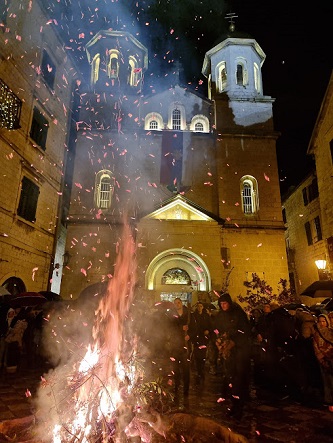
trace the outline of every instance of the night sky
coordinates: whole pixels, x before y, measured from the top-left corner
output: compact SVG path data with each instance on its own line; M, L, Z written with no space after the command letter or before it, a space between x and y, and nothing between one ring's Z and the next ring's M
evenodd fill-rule
M281 192L285 193L291 185L297 185L314 166L312 159L306 155L308 145L333 66L332 30L333 4L332 0L320 0L307 9L304 5L304 1L232 0L225 2L221 0L164 0L48 0L50 13L56 18L59 29L68 46L69 50L76 58L83 71L87 68L84 46L99 29L123 29L131 33L149 48L149 68L145 76L145 92L171 86L175 60L179 59L184 67L180 82L205 94L206 84L201 69L204 56L227 30L229 24L225 17L227 13L233 12L238 16L235 20L236 29L249 33L259 44L267 56L262 69L264 93L276 99L273 106L275 129L281 133L277 146Z

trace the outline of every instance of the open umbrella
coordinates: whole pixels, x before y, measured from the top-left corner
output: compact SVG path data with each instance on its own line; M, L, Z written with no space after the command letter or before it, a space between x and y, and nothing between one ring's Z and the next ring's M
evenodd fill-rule
M62 299L62 297L58 294L54 292L50 291L39 291L39 294L43 295L49 301L61 301Z
M332 297L333 293L333 280L320 280L314 282L304 290L301 294L301 295L305 295L313 298L317 298L321 297L323 298Z
M34 307L38 305L40 305L46 302L47 298L41 294L37 292L25 292L18 294L8 299L8 304L12 307L14 308L19 307Z
M161 301L159 301L154 304L154 309L157 311L164 312L168 313L167 312L174 314L177 314L176 308L173 302L165 300Z

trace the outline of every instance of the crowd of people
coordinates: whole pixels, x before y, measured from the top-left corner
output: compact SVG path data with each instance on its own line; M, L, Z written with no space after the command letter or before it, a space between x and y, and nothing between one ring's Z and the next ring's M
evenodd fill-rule
M170 336L172 344L171 348L166 345L167 355L173 362L172 370L167 373L173 376L174 394L178 396L182 386L185 399L188 394L190 384L199 389L205 389L205 375L209 373L221 378L221 395L230 401L229 415L237 419L241 418L245 404L249 401L251 383L270 390L281 399L290 397L305 404L313 403L315 398L333 412L333 318L325 314L316 316L301 307L291 312L283 307L273 307L268 303L252 311L250 317L244 310L228 293L221 293L216 311L206 309L205 304L200 301L192 308L184 305L179 298L174 299L175 311L168 309L170 322L175 326ZM161 357L161 344L156 347ZM169 330L164 324L163 331Z
M141 337L146 345L152 369L157 369L171 387L176 398L182 395L186 400L191 385L201 390L205 389L205 378L208 373L221 378L221 395L230 401L229 415L237 419L242 416L244 406L250 397L250 383L275 391L282 397L292 396L303 403L314 397L314 392L319 393L322 402L333 413L333 316L322 313L316 316L305 309L299 307L292 313L283 307L274 307L268 303L252 311L250 317L245 311L228 293L221 293L215 310L210 309L200 300L192 307L184 304L179 297L167 303L167 309L163 305L151 313L150 322L146 322L140 333ZM7 307L0 307L0 363L2 372L15 372L22 362L22 354L28 367L39 366L41 362L43 311L30 308L15 308Z

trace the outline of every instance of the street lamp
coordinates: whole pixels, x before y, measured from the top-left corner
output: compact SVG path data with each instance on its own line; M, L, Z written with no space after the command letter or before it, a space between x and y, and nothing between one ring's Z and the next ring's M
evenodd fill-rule
M318 260L316 260L315 263L317 267L319 276L319 280L325 280L326 278L326 260L322 259Z

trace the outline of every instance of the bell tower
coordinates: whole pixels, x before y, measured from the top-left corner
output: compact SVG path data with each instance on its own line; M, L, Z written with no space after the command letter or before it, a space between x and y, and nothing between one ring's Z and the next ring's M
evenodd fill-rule
M144 74L148 66L148 50L134 37L128 32L112 30L101 30L86 44L86 51L90 69L90 106L93 110L98 109L98 113L87 117L89 125L101 129L126 129L132 129L139 123L139 106L133 105L142 92ZM112 117L109 115L112 108Z
M249 257L256 253L268 258L272 247L279 252L281 257L285 257L284 226L282 216L281 201L276 150L276 141L279 135L274 129L273 120L273 98L264 95L261 69L266 56L256 40L246 33L237 31L233 20L235 16L231 14L229 31L205 54L202 71L208 80L209 98L213 101L215 113L216 143L216 155L219 216L225 220L222 246L232 252L235 270L245 266ZM249 276L256 266L251 261L248 271ZM244 273L233 277L244 282ZM256 267L269 269L269 262ZM284 275L285 265L281 262L281 275ZM260 254L257 248L262 248ZM265 247L268 253L263 253Z
M121 88L133 93L141 89L143 79L143 75L148 66L148 51L137 39L127 32L110 30L101 30L86 44L86 50L90 68L90 82L91 86L96 92L105 89L114 89Z

